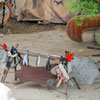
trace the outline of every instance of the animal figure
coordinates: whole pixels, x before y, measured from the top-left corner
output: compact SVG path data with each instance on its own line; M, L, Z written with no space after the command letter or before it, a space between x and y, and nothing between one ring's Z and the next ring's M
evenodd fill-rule
M46 62L45 69L49 69L50 67L50 56L48 56L48 59L47 57Z
M83 41L82 36L83 32L87 30L88 29L100 27L100 15L97 15L97 17L96 15L94 19L90 17L87 18L88 22L87 24L86 20L84 16L77 16L76 18L84 17L83 18L81 21L82 25L80 26L78 26L76 21L75 18L72 18L72 19L68 21L66 29L67 29L67 34L71 40L78 42L82 42Z
M39 54L36 60L36 67L38 67L40 63L40 54Z
M26 53L23 60L23 65L29 65L29 51L26 51Z
M58 1L54 0L54 4L55 3L58 5L62 4L63 6L63 1L61 0L62 1Z

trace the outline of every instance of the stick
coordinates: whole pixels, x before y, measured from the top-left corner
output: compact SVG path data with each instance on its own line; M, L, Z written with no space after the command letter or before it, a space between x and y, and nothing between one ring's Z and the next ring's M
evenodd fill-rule
M17 65L15 65L14 68L14 72L16 73L17 69ZM14 64L16 64L16 58L14 58ZM15 74L15 80L17 80L17 78Z
M2 22L2 26L1 27L3 28L4 23L5 11L5 0L3 3L3 13Z
M6 79L9 69L9 68L6 69L5 68L1 79L2 84L3 82L4 84Z
M100 48L96 47L89 46L86 48L91 49L93 49L100 50Z
M79 90L81 89L79 85L74 77L72 77L71 80L73 79L76 85Z
M96 55L91 55L93 56L100 57L100 54L94 54Z

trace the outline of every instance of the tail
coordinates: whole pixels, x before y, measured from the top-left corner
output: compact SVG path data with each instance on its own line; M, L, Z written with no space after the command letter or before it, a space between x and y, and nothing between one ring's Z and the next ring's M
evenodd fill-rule
M89 17L87 18L88 22L88 24L86 24L87 22L85 20L84 15L82 21L81 20L82 24L81 26L77 26L77 24L75 18L73 18L70 20L69 21L66 28L67 30L67 34L70 39L77 42L82 42L83 40L82 35L85 30L86 32L86 29L88 29L100 27L100 15L98 15L97 14L96 19L92 19ZM77 16L76 18L83 17L81 16Z

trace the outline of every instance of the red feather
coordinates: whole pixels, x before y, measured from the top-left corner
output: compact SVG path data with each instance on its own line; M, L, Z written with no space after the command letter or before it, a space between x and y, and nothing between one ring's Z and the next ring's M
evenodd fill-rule
M69 63L73 58L74 56L74 53L73 53L70 55L69 51L67 54L66 52L66 57Z
M3 44L4 45L0 44L6 52L7 48L7 47L5 43Z

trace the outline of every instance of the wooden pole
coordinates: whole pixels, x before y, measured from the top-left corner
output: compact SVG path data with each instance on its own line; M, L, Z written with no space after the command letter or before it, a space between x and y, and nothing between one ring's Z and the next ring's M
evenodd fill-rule
M14 74L15 73L16 73L17 70L17 66L14 66ZM16 64L16 58L14 58L14 65ZM15 82L16 80L17 82L17 78L15 74Z
M65 96L65 100L67 100L67 83L64 83L65 93L66 93Z
M4 84L6 79L9 69L9 68L6 69L5 68L1 79L2 84L3 82Z
M2 29L4 25L4 21L5 13L5 0L3 3L3 9L2 20L2 27L1 25Z

